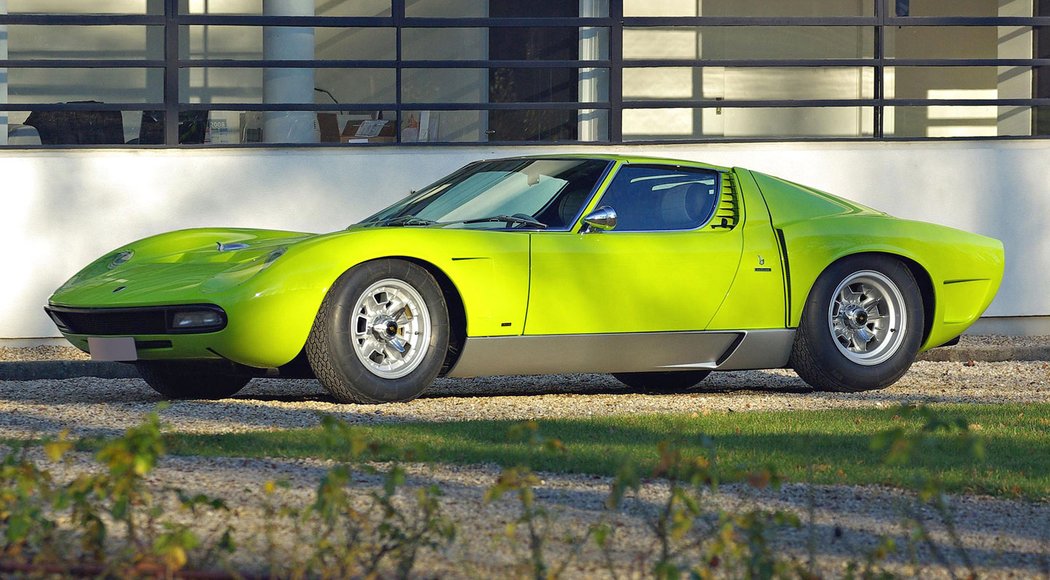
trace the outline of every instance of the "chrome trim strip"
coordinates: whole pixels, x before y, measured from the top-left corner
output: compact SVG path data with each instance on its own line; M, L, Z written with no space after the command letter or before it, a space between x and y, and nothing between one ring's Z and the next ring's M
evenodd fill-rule
M468 337L457 364L446 376L461 378L498 375L524 375L592 372L600 373L698 369L721 370L734 370L783 367L787 362L794 337L794 329L689 332L669 332L496 337Z

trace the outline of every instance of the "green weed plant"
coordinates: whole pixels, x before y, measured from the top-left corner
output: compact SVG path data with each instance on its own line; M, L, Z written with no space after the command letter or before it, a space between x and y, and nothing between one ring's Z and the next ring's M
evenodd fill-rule
M814 539L806 563L784 556L775 547L779 533L815 524L811 504L805 524L797 514L751 507L734 511L719 509L714 501L722 481L743 481L752 489L778 488L784 480L774 467L755 469L721 465L712 437L695 438L662 440L654 451L657 460L644 470L629 460L621 463L606 499L607 512L599 522L563 537L554 537L555 517L536 496L545 483L526 461L503 469L484 493L485 503L512 501L518 515L505 527L504 540L517 547L519 574L539 580L565 577L584 549L597 549L609 578L640 576L663 580L682 578L818 578ZM0 573L28 576L171 577L189 570L210 570L240 576L230 562L240 548L234 526L202 536L192 525L200 516L230 512L225 500L147 484L147 478L165 455L164 437L157 411L120 437L102 442L95 456L96 468L71 476L43 466L49 461L71 466L70 452L75 446L66 433L38 445L46 459L31 444L10 448L0 463ZM260 489L265 574L274 578L411 578L428 551L442 551L454 544L459 525L444 513L439 485L409 485L409 464L419 462L420 450L369 441L360 429L332 417L321 418L326 444L338 460L320 479L311 502L300 505L286 499L289 481L269 481ZM956 529L957 514L937 472L927 471L913 480L914 495L900 507L907 545L900 548L888 537L873 549L855 555L844 572L847 578L893 578L886 561L905 548L917 570L921 548L952 577L977 577L977 570ZM881 454L886 465L912 465L947 435L955 439L978 462L985 456L984 442L964 418L946 417L927 407L907 406L896 411L905 424L921 423L919 429L893 428L870 437L871 450ZM543 435L538 423L530 421L512 427L507 439L526 443L528 457L567 453L561 440ZM649 542L628 547L612 522L629 507L643 514ZM618 568L617 552L635 550L635 570ZM931 525L943 526L950 540L948 547L934 540ZM661 487L656 504L641 497L654 484Z

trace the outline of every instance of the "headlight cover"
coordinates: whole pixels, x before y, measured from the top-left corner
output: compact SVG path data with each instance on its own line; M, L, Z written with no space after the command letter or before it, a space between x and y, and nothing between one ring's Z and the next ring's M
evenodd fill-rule
M110 261L107 267L110 271L131 260L135 253L129 249L128 250L124 250L114 255Z

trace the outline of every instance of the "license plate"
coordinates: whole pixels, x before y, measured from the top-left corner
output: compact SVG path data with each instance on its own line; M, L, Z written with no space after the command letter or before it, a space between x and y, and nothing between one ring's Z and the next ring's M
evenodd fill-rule
M88 337L88 349L91 356L92 360L103 361L134 361L138 358L133 337Z

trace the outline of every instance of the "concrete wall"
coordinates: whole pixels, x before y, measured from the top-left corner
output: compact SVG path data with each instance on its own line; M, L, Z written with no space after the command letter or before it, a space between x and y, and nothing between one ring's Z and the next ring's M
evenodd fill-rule
M42 310L51 291L94 258L132 240L171 229L206 226L268 227L321 232L342 228L475 158L572 151L616 151L691 159L755 169L824 189L903 217L935 222L1003 239L1007 249L1006 281L988 314L994 316L1050 316L1045 288L1050 288L1050 233L1044 224L1050 213L1050 141L1000 142L764 144L731 144L619 148L493 148L480 146L459 148L305 149L97 151L7 151L0 159L0 257L4 280L0 287L0 338L57 337L57 332Z

